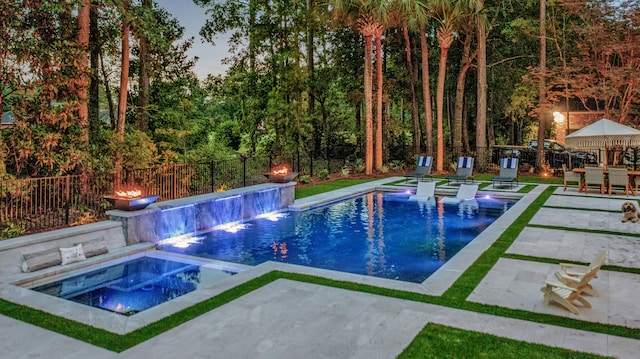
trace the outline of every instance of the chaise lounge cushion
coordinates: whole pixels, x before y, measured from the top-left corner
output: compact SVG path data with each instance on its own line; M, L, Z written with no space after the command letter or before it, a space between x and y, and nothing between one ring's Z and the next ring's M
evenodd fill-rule
M99 255L108 253L108 250L105 239L102 237L100 237L95 239L83 242L74 243L74 245L82 245L82 249L86 258L88 258Z
M23 272L31 272L61 264L61 253L57 247L46 250L27 254L23 254L24 260L21 267Z

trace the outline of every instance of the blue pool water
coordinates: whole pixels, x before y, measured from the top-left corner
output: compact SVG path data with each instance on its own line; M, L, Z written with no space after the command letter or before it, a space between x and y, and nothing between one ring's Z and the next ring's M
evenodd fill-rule
M205 267L187 263L151 257L145 256L112 265L32 288L34 290L80 303L129 316L183 295L195 290L201 285L226 278L236 273L230 271Z
M268 260L413 282L422 282L439 268L509 208L516 201L501 199L480 198L460 204L445 204L439 201L429 203L409 201L407 194L377 192L348 199L325 206L300 212L271 213L265 218L259 218L245 223L221 227L209 232L165 241L159 246L161 250L255 266Z

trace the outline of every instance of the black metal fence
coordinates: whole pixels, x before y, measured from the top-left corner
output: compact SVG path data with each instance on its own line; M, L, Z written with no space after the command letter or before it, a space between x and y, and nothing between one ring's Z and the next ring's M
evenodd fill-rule
M136 187L146 195L159 195L158 201L163 201L236 188L267 182L267 178L264 174L275 168L286 167L292 171L313 176L325 170L329 173L339 171L348 161L316 159L297 155L274 157L244 157L191 164L179 164L140 169L126 170L119 173L87 174L52 177L5 180L0 180L0 239L64 227L89 223L108 218L106 212L111 206L104 196L113 194L118 189Z

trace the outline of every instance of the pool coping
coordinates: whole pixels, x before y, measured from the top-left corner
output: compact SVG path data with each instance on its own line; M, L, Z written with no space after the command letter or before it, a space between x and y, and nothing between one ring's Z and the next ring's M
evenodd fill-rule
M237 286L275 270L285 272L303 274L397 290L436 296L443 294L475 260L496 241L499 237L547 186L541 185L526 195L499 192L500 197L521 197L519 201L433 274L422 283L414 283L283 263L269 261L256 266L249 266L180 254L157 251L149 251L144 254L160 258L187 261L238 269L238 274L141 312L129 317L37 292L14 284L14 282L0 284L0 298L40 310L117 334L126 334L179 312L193 305L211 298ZM342 198L349 197L374 191L402 191L413 187L391 186L384 185L403 177L392 177L360 184L294 201L293 210L302 210L325 205ZM489 191L478 191L480 195L498 193ZM451 194L451 191L438 191L438 194ZM92 270L96 268L84 268L84 271Z

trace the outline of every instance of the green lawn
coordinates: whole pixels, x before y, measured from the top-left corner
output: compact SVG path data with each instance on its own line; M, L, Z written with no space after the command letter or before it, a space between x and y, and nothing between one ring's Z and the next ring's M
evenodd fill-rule
M442 296L432 296L377 287L363 284L340 281L300 274L274 271L240 285L216 296L126 335L118 335L0 299L0 313L116 352L120 352L218 307L280 278L369 293L501 316L632 338L640 339L640 330L611 325L588 322L567 318L468 302L466 298L480 282L500 257L510 257L505 254L506 250L551 195L556 188L550 187L535 200L498 239L493 245L478 258ZM554 357L597 357L542 345L536 345L429 323L406 349L399 358L433 357L437 358L456 357L517 358ZM329 183L296 189L296 199L368 181L345 179ZM547 259L529 258L542 261Z

